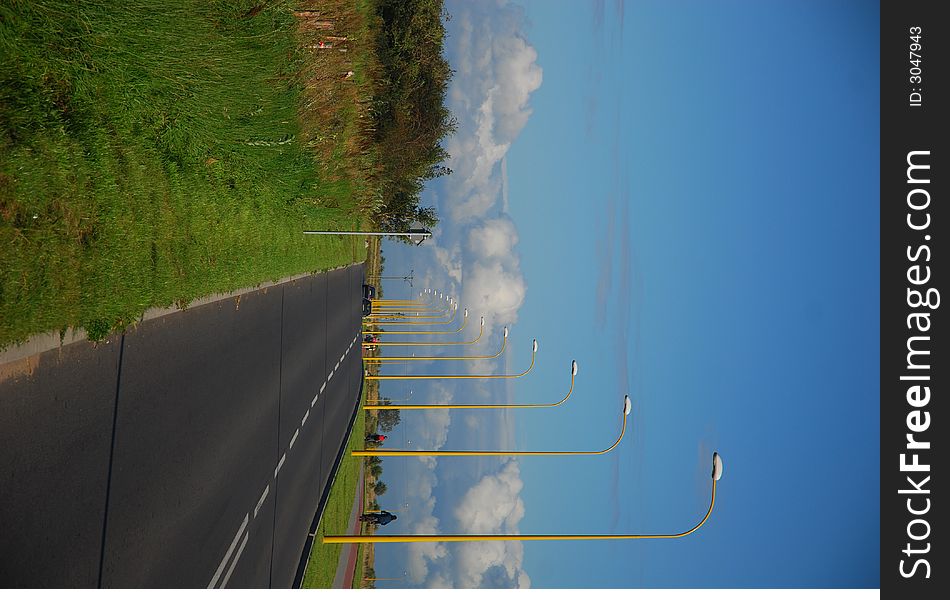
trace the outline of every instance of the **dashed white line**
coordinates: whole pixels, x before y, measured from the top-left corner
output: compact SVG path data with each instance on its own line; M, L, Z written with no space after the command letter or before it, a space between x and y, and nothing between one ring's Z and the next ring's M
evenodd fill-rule
M319 390L319 393L322 393L324 390L327 384L327 381L325 381L321 386Z
M314 407L317 400L319 396L319 394L317 394L313 399L311 402L311 408Z
M328 380L326 381L328 381L333 378L332 377L335 371L332 372L331 371L328 377Z
M286 459L287 454L285 452L280 459L275 469L274 476L276 477L279 471L284 463Z
M234 550L237 543L249 522L249 514L246 514L242 523L224 557L218 567L211 581L207 587L210 589L215 586L227 562Z
M310 413L310 412L309 408L304 415L301 422L301 427L304 425L309 417Z
M228 582L241 555L247 543L250 534L246 534L243 539L235 557L224 578L221 585L222 589L226 587Z
M265 488L259 500L256 505L254 512L254 517L256 518L269 492L269 483Z
M288 450L292 448L295 443L296 439L298 438L299 432L299 427L294 433L290 441Z

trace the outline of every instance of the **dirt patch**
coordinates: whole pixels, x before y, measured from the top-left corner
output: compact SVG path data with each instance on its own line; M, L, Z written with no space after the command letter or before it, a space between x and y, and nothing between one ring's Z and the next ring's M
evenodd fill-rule
M28 377L32 375L39 364L40 360L40 354L29 356L16 361L4 364L0 364L0 382L4 382L11 379L15 379L22 376Z

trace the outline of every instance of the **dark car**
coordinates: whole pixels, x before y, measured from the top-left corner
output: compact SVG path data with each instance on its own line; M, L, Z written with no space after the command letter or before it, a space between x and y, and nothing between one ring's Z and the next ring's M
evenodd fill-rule
M362 289L363 287L363 298L366 300L374 300L376 297L376 289L373 285L363 284Z
M362 314L364 317L370 315L372 311L372 304L369 300L364 298L362 301Z

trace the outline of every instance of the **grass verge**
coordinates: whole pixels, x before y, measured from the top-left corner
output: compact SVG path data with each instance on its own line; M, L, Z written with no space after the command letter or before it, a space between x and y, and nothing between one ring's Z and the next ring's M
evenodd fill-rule
M328 532L339 534L347 530L350 511L359 485L359 462L346 454L331 485L331 489L311 552L301 588L331 588L340 558L342 545L324 545L321 537ZM364 437L368 432L376 430L375 411L364 411L361 407L347 443L347 452L364 447ZM357 565L351 587L360 589L367 569L374 566L366 561L373 556L372 546L361 544L358 550ZM371 240L366 256L367 276L378 275L381 262L380 246L378 241ZM361 405L378 402L378 386L375 381L368 381L364 383ZM364 506L368 508L375 498L372 492L371 485L364 485Z
M323 534L342 534L347 531L349 518L359 481L359 460L349 456L350 450L362 449L365 423L365 411L360 409L347 443L347 449L332 484L331 490L318 529L302 584L302 588L331 588L341 554L342 545L322 543ZM366 392L364 388L361 406L366 400Z
M82 326L94 340L132 324L150 306L186 305L195 298L361 260L363 239L301 235L303 229L354 229L365 223L359 206L368 192L359 177L359 154L353 146L359 124L360 69L365 61L358 45L324 58L309 47L314 38L339 31L309 31L296 10L304 3L287 0L158 0L143 5L109 0L78 5L70 0L34 0L0 4L0 349L37 333ZM359 30L358 13L349 8L350 22L334 25ZM337 71L355 71L347 81Z

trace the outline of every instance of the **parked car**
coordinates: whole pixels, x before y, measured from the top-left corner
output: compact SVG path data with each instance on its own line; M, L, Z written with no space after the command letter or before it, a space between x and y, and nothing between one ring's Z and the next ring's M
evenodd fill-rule
M362 301L362 315L365 317L370 315L372 311L372 304L370 300L364 298Z
M373 285L363 284L363 298L366 300L374 300L376 297L376 289Z

